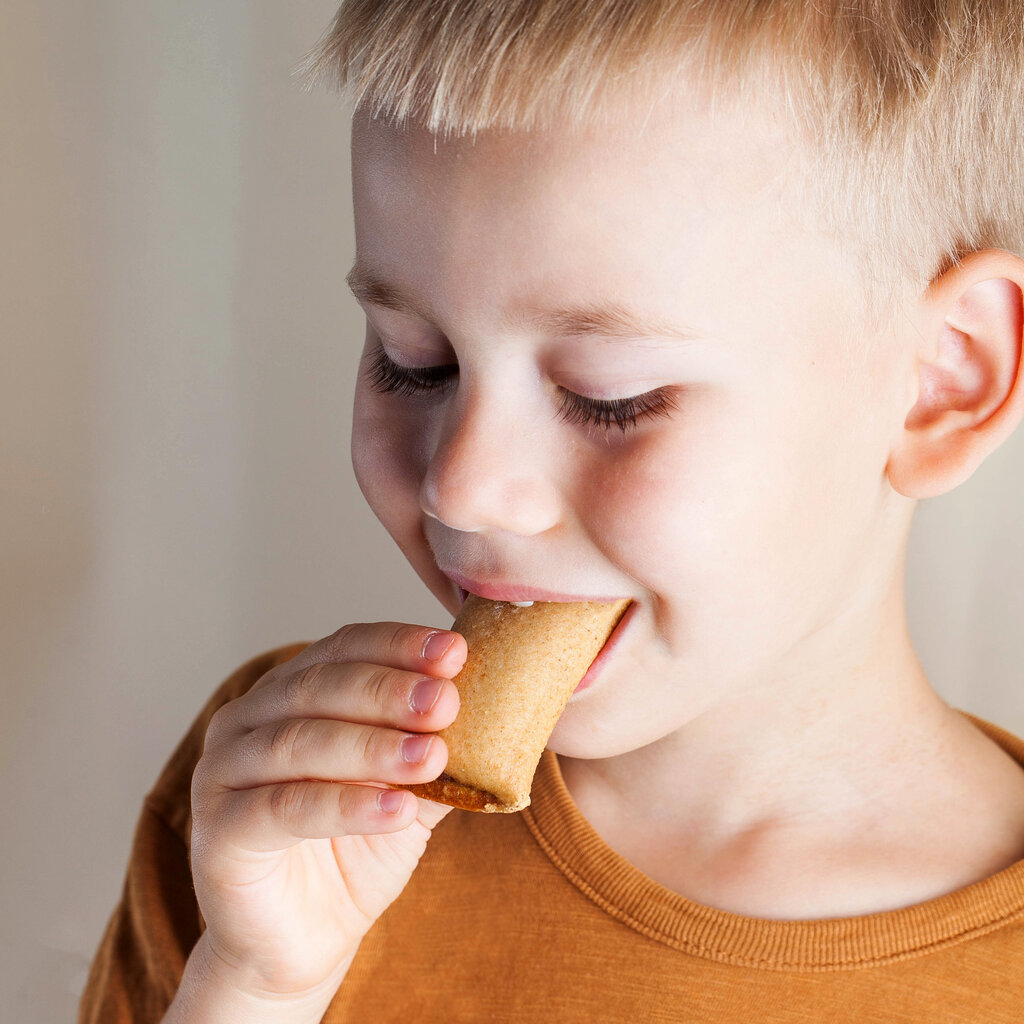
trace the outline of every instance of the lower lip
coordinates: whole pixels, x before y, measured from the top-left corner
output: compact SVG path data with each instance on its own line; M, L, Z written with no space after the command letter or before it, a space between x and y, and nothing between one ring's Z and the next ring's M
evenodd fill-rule
M574 696L592 685L618 645L625 630L637 607L636 602L632 602L619 621L602 648L573 692Z

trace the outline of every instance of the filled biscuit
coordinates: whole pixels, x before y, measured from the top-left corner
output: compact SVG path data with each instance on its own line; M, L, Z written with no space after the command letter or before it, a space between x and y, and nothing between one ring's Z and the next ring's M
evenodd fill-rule
M626 599L614 602L536 602L527 606L486 600L470 594L451 628L466 637L469 653L463 669L453 680L460 693L460 711L453 725L440 732L450 750L446 772L433 782L405 787L417 795L460 808L493 812L516 812L527 806L534 773L546 744L569 699L630 604Z

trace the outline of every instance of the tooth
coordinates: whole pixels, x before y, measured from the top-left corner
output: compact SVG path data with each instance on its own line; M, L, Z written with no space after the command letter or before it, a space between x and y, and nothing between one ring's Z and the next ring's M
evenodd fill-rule
M530 607L535 603L532 601L524 601L522 602L510 602L513 606L518 607Z

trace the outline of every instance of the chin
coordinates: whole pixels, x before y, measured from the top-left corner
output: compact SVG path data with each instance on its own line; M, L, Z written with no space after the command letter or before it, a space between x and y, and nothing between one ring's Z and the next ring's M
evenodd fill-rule
M556 755L583 760L617 757L653 742L655 737L645 741L623 733L621 723L615 724L619 716L607 710L600 717L600 721L579 703L568 707L556 726L547 745Z

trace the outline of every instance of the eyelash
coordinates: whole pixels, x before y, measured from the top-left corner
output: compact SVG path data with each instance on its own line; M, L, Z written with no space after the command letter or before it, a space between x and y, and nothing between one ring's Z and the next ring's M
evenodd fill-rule
M606 431L617 426L623 434L637 427L640 422L670 415L676 408L675 398L667 388L660 388L637 396L608 400L597 400L562 389L562 398L558 414L564 421L573 424L598 427ZM370 386L378 393L410 396L446 389L459 370L455 364L417 368L407 368L395 363L382 348L377 350L367 373Z

